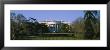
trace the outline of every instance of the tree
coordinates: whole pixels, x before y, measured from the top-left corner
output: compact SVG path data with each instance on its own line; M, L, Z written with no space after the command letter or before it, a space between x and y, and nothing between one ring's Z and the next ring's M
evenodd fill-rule
M84 19L81 17L77 18L74 22L72 22L71 26L71 30L74 34L74 37L73 35L74 39L84 39L84 32L85 34L84 25Z
M16 27L17 29L16 24L14 21L11 21L11 39L16 39L16 32L17 30Z
M78 18L71 24L72 30L72 32L77 33L84 33L84 19L80 17Z
M20 14L12 13L12 11L10 15L11 17L11 39L18 39L19 37L20 36L25 34L26 32L26 25L25 27L26 18L22 15L24 14Z
M16 14L12 12L10 13L11 21L11 39L16 39L16 35L15 37L16 34L16 30L17 32L16 27L17 29L15 21L16 15Z
M70 28L68 24L66 24L62 23L60 30L61 33L64 33L69 32L69 28Z
M14 20L16 18L16 14L12 12L10 14L11 20Z
M26 20L25 16L22 14L18 14L16 18L19 23L25 22Z
M42 31L42 33L48 33L49 32L49 28L48 27L45 23L41 23L40 26L42 27L40 27Z
M94 33L95 35L94 26L93 28L94 25L92 24L96 24L97 20L96 18L97 12L98 11L93 10L95 11L87 10L89 11L84 11L85 14L84 17L85 22L84 20L85 28L84 27L85 31L85 38L88 39L93 39Z

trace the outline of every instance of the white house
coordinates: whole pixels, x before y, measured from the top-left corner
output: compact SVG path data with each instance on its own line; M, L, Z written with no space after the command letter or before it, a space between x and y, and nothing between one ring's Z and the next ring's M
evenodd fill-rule
M45 23L49 28L50 32L58 32L60 29L62 25L62 23L64 23L69 24L67 22L61 21L41 21L38 23Z

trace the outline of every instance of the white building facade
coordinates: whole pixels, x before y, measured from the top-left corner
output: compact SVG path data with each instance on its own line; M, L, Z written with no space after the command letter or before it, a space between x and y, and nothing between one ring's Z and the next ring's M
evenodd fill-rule
M48 27L50 32L59 32L62 25L62 23L66 23L62 21L42 21L38 23L45 23Z

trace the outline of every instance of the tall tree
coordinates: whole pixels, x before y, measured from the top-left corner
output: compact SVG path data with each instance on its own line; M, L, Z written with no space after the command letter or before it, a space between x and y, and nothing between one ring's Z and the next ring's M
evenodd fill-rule
M84 33L84 19L80 17L78 18L73 22L72 22L71 26L72 28L72 32L80 33Z
M97 12L98 11L94 11L88 10L83 12L85 13L84 17L85 23L84 21L85 26L84 30L85 28L85 38L89 39L93 39L93 37L95 33L94 29L93 24L96 24L97 20L96 18Z
M17 19L19 23L25 22L26 20L25 16L22 14L18 14L16 18Z

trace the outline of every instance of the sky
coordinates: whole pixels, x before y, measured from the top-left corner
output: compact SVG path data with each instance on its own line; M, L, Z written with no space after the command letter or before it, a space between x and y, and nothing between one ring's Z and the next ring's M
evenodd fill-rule
M63 20L61 21L71 22L75 21L77 18L82 17L84 16L84 12L81 10L11 10L11 12L18 14L22 14L28 19L30 17L37 19L37 21L42 21L51 20L49 21L53 20L59 21Z

